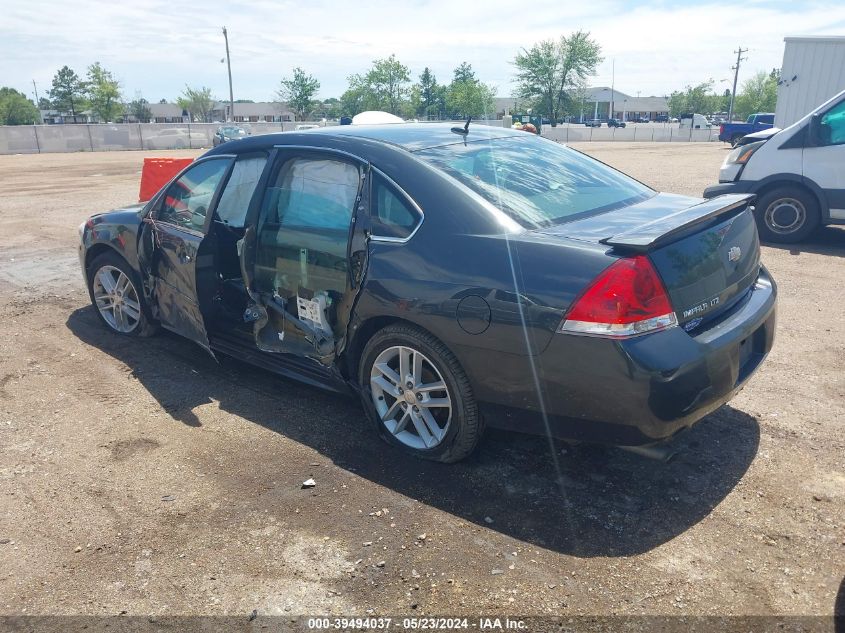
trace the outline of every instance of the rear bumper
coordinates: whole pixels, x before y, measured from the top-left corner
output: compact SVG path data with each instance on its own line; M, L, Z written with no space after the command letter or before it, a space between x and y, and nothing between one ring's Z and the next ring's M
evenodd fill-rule
M528 378L506 390L478 394L487 423L491 426L550 435L557 438L620 445L641 445L654 443L668 438L715 410L737 393L761 363L772 347L776 320L776 286L764 267L757 282L748 295L717 322L691 334L678 327L649 335L617 341L602 338L557 334L544 353L535 358L535 372L528 371Z

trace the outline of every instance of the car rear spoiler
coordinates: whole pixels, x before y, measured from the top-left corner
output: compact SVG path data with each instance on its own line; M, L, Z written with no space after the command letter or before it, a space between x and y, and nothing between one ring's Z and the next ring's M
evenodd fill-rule
M651 250L658 246L678 239L695 231L699 225L743 209L751 203L756 196L752 194L729 194L716 197L624 232L599 240L601 244L642 252Z

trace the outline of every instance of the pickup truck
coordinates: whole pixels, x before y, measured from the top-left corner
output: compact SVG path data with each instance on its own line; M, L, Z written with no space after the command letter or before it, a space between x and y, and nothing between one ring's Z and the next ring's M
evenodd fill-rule
M774 121L774 113L757 113L749 115L745 123L733 123L727 122L720 125L719 140L725 142L729 142L734 148L742 137L748 134L773 127Z

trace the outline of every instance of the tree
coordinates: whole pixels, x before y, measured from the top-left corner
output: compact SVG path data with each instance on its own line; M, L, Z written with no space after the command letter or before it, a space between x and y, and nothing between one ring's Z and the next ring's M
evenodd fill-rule
M363 111L376 108L375 98L366 84L365 78L357 73L348 77L348 81L349 85L346 91L342 94L340 99L342 116L353 116Z
M777 85L779 78L779 70L775 69L771 72L760 71L743 83L742 87L735 100L734 111L738 116L744 119L749 115L759 112L774 112L777 99Z
M388 59L375 60L372 69L367 73L366 82L375 97L380 108L395 115L399 115L408 94L408 83L410 83L410 69L397 60L394 53Z
M321 102L317 107L318 113L321 118L325 118L330 120L335 119L339 119L341 115L341 102L338 98L330 97Z
M388 58L375 60L371 69L364 75L356 74L348 77L349 85L347 90L341 97L342 111L344 115L351 116L366 110L382 110L397 115L406 113L409 101L410 70L396 59L394 54Z
M124 107L121 102L119 83L113 76L111 72L103 68L98 61L88 67L86 87L86 91L91 110L98 115L100 121L104 123L113 121L124 113Z
M186 84L185 90L177 99L177 103L180 108L189 112L193 121L209 122L214 105L214 99L211 93L211 89L206 87L196 88L192 88Z
M602 61L600 45L591 38L589 32L577 31L568 36L561 36L559 40L545 40L537 43L529 49L525 49L516 56L513 63L517 69L517 85L516 94L518 98L535 100L538 104L538 109L550 117L554 126L566 109L571 109L572 102L568 94L595 72L598 64Z
M312 76L305 73L300 67L296 67L293 71L293 78L282 78L280 87L277 94L281 101L286 101L299 120L303 120L311 111L315 104L312 98L320 88L320 82Z
M493 98L496 90L478 80L470 64L463 62L454 71L453 80L449 86L446 96L446 104L449 115L455 118L466 118L470 116L477 118L489 116L494 110Z
M723 96L712 93L713 81L709 80L694 86L686 86L685 91L673 91L668 98L668 105L671 116L676 117L683 113L711 114L720 110L723 104Z
M139 122L149 122L152 117L152 112L146 99L140 96L139 96L127 105L127 112Z
M38 102L38 109L43 110L52 110L54 107L52 103L49 99L45 97L41 97Z
M78 112L86 107L84 97L86 90L85 84L72 69L65 65L57 72L52 81L52 87L48 92L55 109L63 113L70 113L74 118Z
M435 76L427 66L420 76L419 82L416 86L417 90L418 101L415 105L415 113L418 117L427 119L433 117L440 119L445 109L446 91L446 87L438 84Z
M9 87L2 87L0 90L0 125L30 125L39 121L40 115L34 103L23 93Z

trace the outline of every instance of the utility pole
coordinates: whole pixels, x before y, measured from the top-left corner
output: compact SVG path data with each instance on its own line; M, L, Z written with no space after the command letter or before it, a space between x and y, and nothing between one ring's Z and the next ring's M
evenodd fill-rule
M741 56L750 49L742 49L740 44L737 51L734 51L737 55L736 65L732 67L735 72L733 83L733 88L730 101L728 116L728 122L732 122L734 104L738 77L741 62L748 59Z
M613 58L612 63L612 79L611 94L610 107L610 111L607 118L613 118L614 104L614 99L615 77L615 58Z
M226 120L234 121L234 104L232 82L230 58L227 31L225 25L222 30L225 39L226 57L227 64L230 99L230 117Z
M38 109L39 113L39 121L42 121L39 100L37 89L37 85L34 79L32 81L34 89L35 99L36 108Z

